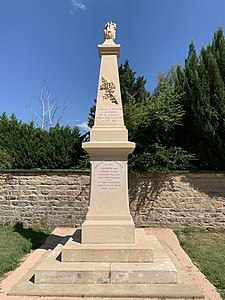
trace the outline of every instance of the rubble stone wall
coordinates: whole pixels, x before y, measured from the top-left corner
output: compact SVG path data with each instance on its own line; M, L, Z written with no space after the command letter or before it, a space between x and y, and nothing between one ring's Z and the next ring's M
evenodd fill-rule
M169 227L173 229L178 229L186 227L195 227L225 229L225 173L221 172L214 173L212 172L177 172L169 174L144 174L138 175L130 174L129 179L129 187L130 207L131 213L137 227ZM26 227L33 226L52 228L60 226L79 227L84 220L87 212L89 199L90 175L90 171L64 170L2 170L0 173L0 224L10 224L21 223Z

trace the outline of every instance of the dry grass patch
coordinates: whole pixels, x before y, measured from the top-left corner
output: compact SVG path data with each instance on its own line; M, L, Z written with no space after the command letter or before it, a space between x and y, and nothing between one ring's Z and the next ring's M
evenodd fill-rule
M177 236L183 249L184 249L201 271L216 288L221 295L224 300L225 298L225 231L199 230L191 228L187 228L177 232Z

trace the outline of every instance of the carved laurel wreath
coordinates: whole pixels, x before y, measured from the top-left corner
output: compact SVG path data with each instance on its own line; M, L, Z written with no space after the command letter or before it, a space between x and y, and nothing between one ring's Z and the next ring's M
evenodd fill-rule
M115 95L115 91L116 85L111 81L112 82L107 81L102 75L101 80L102 84L100 86L100 90L104 90L105 94L103 96L103 100L107 100L108 99L113 103L118 104L118 101Z

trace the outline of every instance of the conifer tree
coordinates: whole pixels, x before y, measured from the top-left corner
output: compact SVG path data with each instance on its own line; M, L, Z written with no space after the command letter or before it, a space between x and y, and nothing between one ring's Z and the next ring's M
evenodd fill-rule
M72 129L69 126L61 127L57 124L55 127L51 127L49 131L40 128L36 128L33 123L23 123L22 121L18 121L15 115L13 115L9 118L5 113L0 116L0 168L9 167L21 169L34 169L38 168L42 169L67 168L77 167L82 151L81 146L81 140L79 130L76 126ZM7 164L2 160L7 158Z
M119 70L120 83L121 91L121 96L123 105L124 105L131 100L129 99L135 99L136 102L141 102L150 96L150 94L146 89L145 87L146 81L144 77L145 76L141 76L136 78L135 76L136 72L132 72L134 71L130 68L129 62L127 59L124 64L125 65L120 65Z
M183 120L183 126L177 133L179 144L188 151L195 154L197 159L195 163L198 168L213 169L225 169L225 154L224 150L225 144L225 123L224 119L225 105L225 42L222 27L215 32L213 42L206 47L202 47L199 57L197 56L193 42L190 44L188 56L185 62L185 68L177 67L177 72L174 78L175 89L183 94L180 102L184 105L185 113Z

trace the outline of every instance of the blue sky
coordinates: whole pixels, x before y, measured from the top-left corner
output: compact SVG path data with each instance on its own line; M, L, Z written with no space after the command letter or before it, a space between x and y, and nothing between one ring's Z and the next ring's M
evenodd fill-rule
M26 122L31 121L31 115L28 106L32 107L33 111L39 113L38 99L43 81L46 80L49 88L60 103L59 111L66 104L66 110L61 124L73 126L87 121L90 108L96 95L99 67L100 63L96 45L103 42L103 29L106 22L111 21L117 23L117 37L115 42L121 44L121 56L118 64L124 63L127 58L138 77L144 75L147 80L147 87L151 92L156 86L158 73L167 71L169 67L177 63L182 64L187 55L189 43L194 40L198 53L202 45L206 45L212 40L214 31L221 25L225 29L225 0L220 0L0 0L0 113L6 112L9 116L14 112L18 118Z

